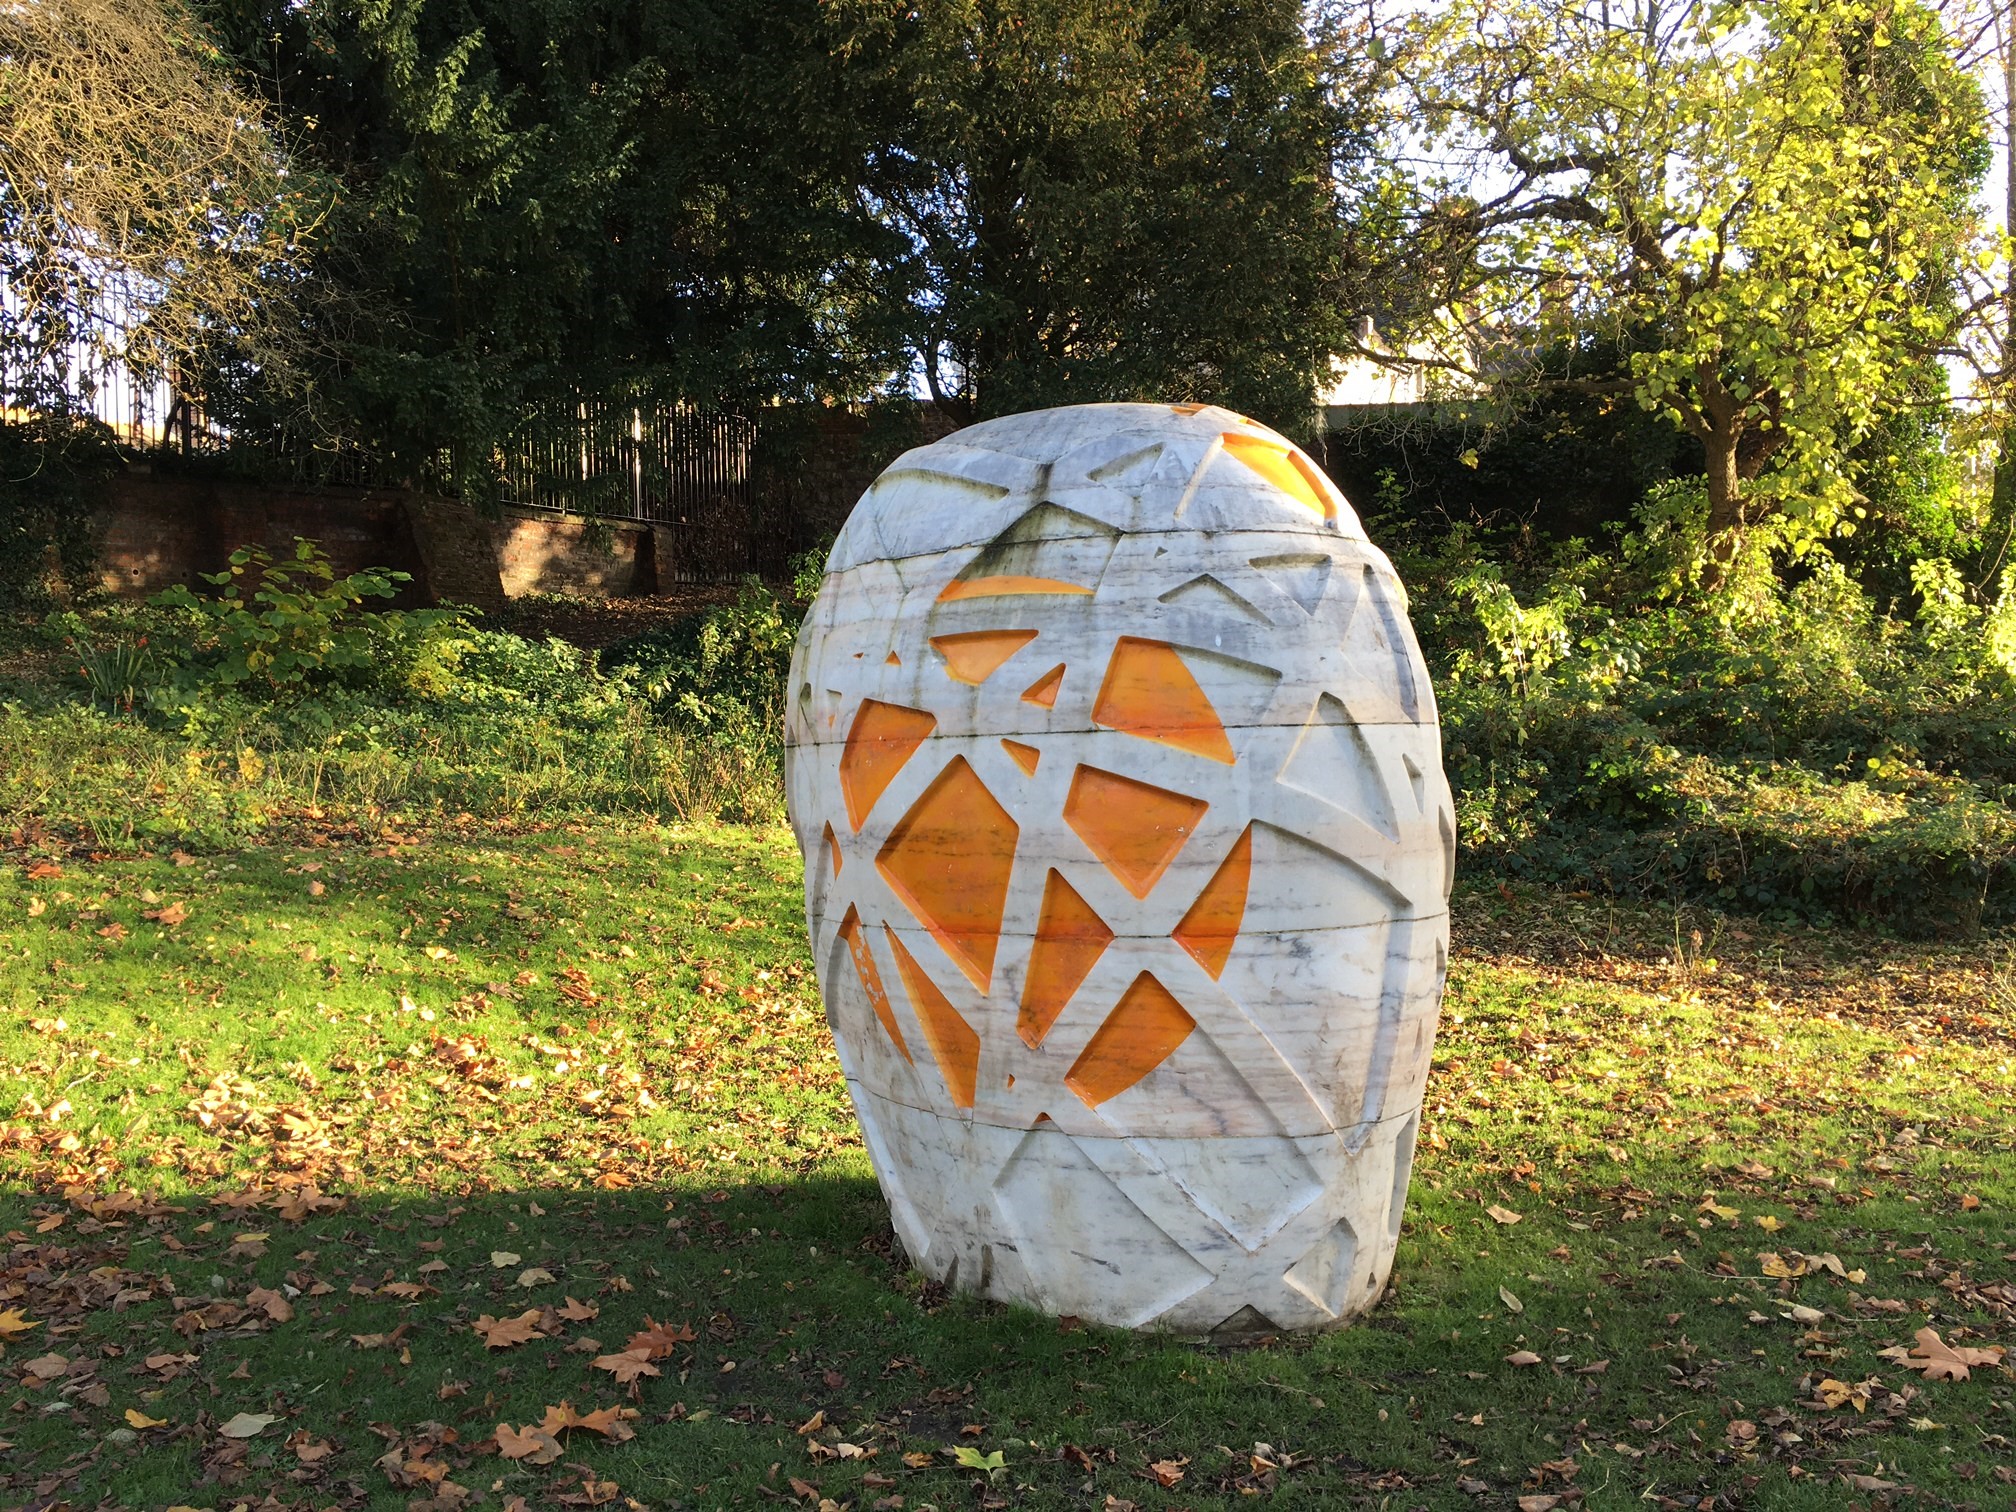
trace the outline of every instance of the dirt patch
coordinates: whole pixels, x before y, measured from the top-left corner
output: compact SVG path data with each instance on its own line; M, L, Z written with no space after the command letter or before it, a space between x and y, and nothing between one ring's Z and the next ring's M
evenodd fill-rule
M733 600L740 588L735 584L717 585L678 585L662 595L594 600L542 596L513 601L501 612L485 617L488 624L533 639L556 637L583 649L598 650L623 639Z

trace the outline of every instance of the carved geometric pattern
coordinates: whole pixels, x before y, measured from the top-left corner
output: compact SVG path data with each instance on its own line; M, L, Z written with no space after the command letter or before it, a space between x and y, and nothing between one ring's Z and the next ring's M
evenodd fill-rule
M946 1081L954 1104L964 1110L974 1107L981 1039L945 996L886 924L883 928L911 1002Z
M1145 970L1135 979L1066 1074L1065 1085L1094 1108L1134 1086L1170 1056L1196 1028L1196 1021L1161 983Z
M1093 722L1141 738L1157 741L1229 765L1236 759L1217 712L1172 645L1123 635L1116 644L1093 709Z
M921 744L937 726L937 718L926 711L868 699L863 702L850 729L839 765L839 779L851 828L858 832L879 798Z
M847 945L862 986L873 1012L907 1063L913 1060L867 942L856 908L850 906L838 932Z
M1371 1305L1391 1265L1446 961L1446 899L1456 837L1428 684L1398 584L1332 483L1288 440L1218 406L1107 405L986 420L912 453L875 484L844 528L794 658L786 736L791 817L808 856L808 920L870 1153L912 1262L945 1284L1115 1323L1227 1336L1335 1325Z
M1249 889L1252 857L1252 829L1250 824L1240 835L1228 855L1171 935L1214 979L1221 977L1243 921Z
M1066 669L1065 664L1059 664L1046 673L1021 694L1021 701L1045 708L1054 708Z
M989 988L1020 828L962 756L954 757L896 825L875 861L891 888L981 991Z
M948 675L957 681L978 686L1004 663L1037 636L1037 631L989 630L934 637L930 643L944 658Z
M1136 898L1145 898L1185 844L1210 805L1205 801L1092 767L1082 765L1075 771L1064 809L1064 820Z
M1055 869L1048 872L1036 933L1032 943L1018 1019L1018 1034L1030 1048L1039 1047L1065 1006L1114 937L1112 930Z
M1226 452L1250 468L1269 483L1328 521L1337 518L1329 481L1300 450L1288 444L1246 434L1227 432L1223 438Z

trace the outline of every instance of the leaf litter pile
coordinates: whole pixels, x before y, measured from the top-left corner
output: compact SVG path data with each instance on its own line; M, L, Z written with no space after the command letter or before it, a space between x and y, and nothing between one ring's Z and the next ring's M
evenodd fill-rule
M1399 1509L2009 1507L2016 1498L2016 973L2007 941L1945 947L1619 911L1584 899L1492 887L1459 894L1455 954L1394 1288L1371 1318L1330 1337L1229 1346L1119 1335L949 1296L904 1266L854 1130L805 957L795 857L781 832L604 824L314 837L217 856L97 854L24 833L0 853L0 1164L0 1508L442 1508L1170 1509L1241 1504Z

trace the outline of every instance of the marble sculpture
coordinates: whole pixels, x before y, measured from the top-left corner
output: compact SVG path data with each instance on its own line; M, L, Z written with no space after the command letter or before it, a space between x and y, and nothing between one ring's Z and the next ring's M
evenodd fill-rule
M902 1243L921 1271L956 1288L1117 1326L1218 1334L1334 1327L1370 1307L1385 1289L1401 1219L1445 967L1454 831L1432 694L1395 573L1336 488L1303 452L1267 428L1213 406L1121 404L1054 409L983 422L899 457L868 490L840 535L793 659L786 786L806 865L808 922L820 983L866 1143Z

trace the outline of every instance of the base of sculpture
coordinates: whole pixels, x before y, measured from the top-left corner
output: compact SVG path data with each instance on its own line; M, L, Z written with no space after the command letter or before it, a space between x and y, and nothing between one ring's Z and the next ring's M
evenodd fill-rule
M1375 1122L1353 1147L1343 1135L1180 1138L1073 1137L1047 1124L1021 1131L892 1103L850 1081L849 1088L900 1239L917 1270L954 1290L1115 1327L1215 1337L1336 1328L1371 1308L1382 1295L1393 1263L1419 1114ZM992 1174L977 1188L974 1173Z

